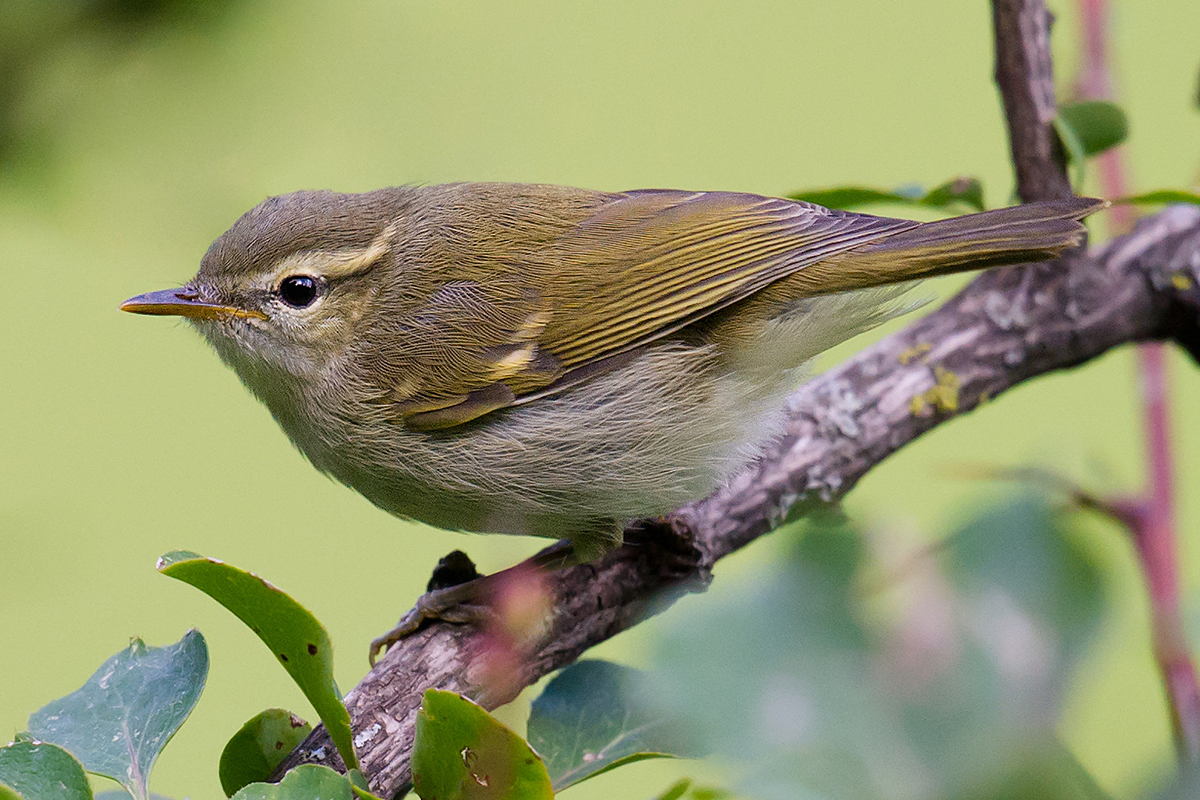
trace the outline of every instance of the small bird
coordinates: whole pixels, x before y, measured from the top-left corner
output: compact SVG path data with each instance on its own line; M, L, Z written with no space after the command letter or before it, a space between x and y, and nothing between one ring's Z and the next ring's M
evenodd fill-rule
M1036 203L926 223L831 210L813 204L741 193L644 190L611 193L545 185L461 183L435 186L387 188L360 194L306 191L269 198L243 216L209 248L195 277L181 288L138 295L120 306L128 312L185 316L207 339L317 469L345 483L388 512L446 529L569 538L577 560L590 560L621 543L623 521L662 514L712 490L780 433L785 396L798 384L806 361L848 338L915 306L901 297L916 278L1050 258L1085 239L1081 220L1104 202L1078 198Z

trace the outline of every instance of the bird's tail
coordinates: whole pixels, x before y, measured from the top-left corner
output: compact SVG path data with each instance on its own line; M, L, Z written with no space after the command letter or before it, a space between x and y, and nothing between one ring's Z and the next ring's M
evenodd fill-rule
M1070 247L1082 244L1087 231L1079 220L1109 204L1098 199L1073 197L1064 199L1037 202L921 224L877 242L835 256L819 265L829 270L828 282L822 286L828 291L837 292L1001 265L1043 261L1057 256Z

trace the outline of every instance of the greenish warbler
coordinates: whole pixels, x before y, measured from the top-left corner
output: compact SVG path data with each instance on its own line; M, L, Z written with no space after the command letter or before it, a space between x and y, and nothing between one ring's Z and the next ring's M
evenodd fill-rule
M828 348L913 306L900 298L915 278L1052 257L1084 239L1083 217L1104 203L1078 198L1032 204L927 223L835 211L801 202L738 193L649 190L609 193L544 185L453 184L391 188L356 195L314 190L270 198L244 215L210 247L196 276L183 287L131 297L121 307L130 312L184 316L199 330L317 468L350 486L390 513L447 529L570 538L578 559L591 559L620 543L623 520L661 514L709 492L780 432L784 402L806 362Z

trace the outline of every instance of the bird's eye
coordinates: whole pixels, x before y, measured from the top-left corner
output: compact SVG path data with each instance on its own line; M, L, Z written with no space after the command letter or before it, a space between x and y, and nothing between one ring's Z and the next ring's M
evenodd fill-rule
M318 292L318 280L308 275L293 275L284 278L280 284L278 292L282 300L289 305L296 308L303 308L312 304L316 299Z

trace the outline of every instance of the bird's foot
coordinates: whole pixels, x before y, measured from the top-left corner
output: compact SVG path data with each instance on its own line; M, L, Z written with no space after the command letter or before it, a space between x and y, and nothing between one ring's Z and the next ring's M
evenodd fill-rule
M521 564L483 577L465 553L456 550L441 559L433 572L426 591L392 629L371 641L369 659L372 667L381 652L421 629L428 622L442 621L454 624L470 624L483 628L496 620L495 599L514 583L528 579L530 572L548 571L571 565L575 559L571 542L562 541L545 549Z
M412 609L407 612L393 628L371 642L368 660L373 666L379 654L401 640L417 632L426 622L441 621L457 624L468 624L485 625L495 616L488 601L493 576L483 576L459 585L430 591L419 597Z
M413 608L406 613L393 628L371 642L369 652L369 661L373 666L379 654L394 644L419 630L426 622L439 620L460 624L487 621L488 609L486 603L480 601L487 598L486 577L480 575L471 559L462 551L456 550L439 560L428 583L426 593L420 596Z

